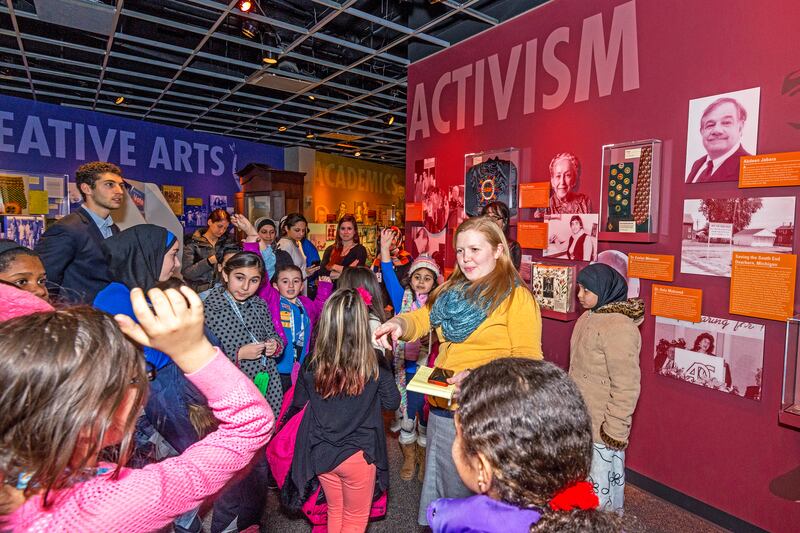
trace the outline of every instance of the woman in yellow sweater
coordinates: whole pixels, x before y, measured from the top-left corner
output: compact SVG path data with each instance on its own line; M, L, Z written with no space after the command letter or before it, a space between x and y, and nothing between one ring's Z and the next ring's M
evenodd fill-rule
M477 217L466 220L458 227L454 236L457 264L448 281L431 294L425 306L412 312L402 314L385 323L375 331L375 338L390 347L390 340L415 341L434 328L440 340L440 349L436 366L455 372L449 382L458 384L475 368L502 357L514 356L541 359L541 318L539 307L511 262L506 239L497 225L489 217ZM426 508L436 498L464 498L472 494L461 481L453 462L451 450L456 434L454 419L455 406L439 398L427 397L431 407L428 428L428 446L425 478L422 491L418 518L421 525L427 525Z

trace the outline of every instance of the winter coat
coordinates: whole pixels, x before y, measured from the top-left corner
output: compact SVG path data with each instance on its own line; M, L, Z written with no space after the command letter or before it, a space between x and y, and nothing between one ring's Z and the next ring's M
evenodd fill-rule
M214 254L219 261L222 256L222 251L227 242L225 237L219 239L213 246L204 235L204 229L198 229L193 233L189 242L184 245L183 254L181 263L182 267L181 272L185 281L196 292L201 292L211 288L216 280L216 266L209 263L208 259Z
M593 440L616 449L623 449L627 446L632 417L640 392L640 370L639 357L641 346L641 337L638 327L644 317L644 303L640 298L609 303L594 311L587 311L576 322L570 342L570 363L569 374L576 382L586 402L592 421Z

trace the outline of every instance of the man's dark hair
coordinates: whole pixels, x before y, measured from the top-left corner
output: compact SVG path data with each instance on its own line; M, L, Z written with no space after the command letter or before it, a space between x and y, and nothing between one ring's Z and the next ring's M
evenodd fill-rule
M118 166L111 163L97 161L84 164L77 168L75 175L76 179L76 185L83 199L85 200L85 194L81 189L81 184L86 183L93 190L96 182L99 179L101 174L107 173L111 173L122 176L122 171Z

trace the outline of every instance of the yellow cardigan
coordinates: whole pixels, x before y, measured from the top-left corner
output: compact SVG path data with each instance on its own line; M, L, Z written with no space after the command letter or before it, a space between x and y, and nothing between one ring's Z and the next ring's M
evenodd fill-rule
M513 293L513 302L509 305L510 294L465 341L458 343L444 340L441 327L435 329L440 341L439 354L436 360L436 366L457 372L467 369L473 369L488 363L495 359L512 356L536 359L542 359L541 336L542 324L539 306L527 288L518 286ZM405 341L416 340L427 334L431 330L429 306L424 306L419 309L397 316L404 323L404 333L401 339ZM429 397L429 401L437 407L447 408L447 401L440 398Z

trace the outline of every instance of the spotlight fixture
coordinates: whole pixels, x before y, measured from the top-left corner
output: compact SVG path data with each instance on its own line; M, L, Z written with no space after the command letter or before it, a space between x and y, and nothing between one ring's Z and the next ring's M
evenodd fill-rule
M263 52L262 58L262 62L268 65L274 65L278 63L277 59L271 51L268 50Z
M395 119L394 115L389 115L387 122L387 124L391 126L394 123Z
M115 98L114 102L116 105L120 105L124 103L125 101L125 97L121 95Z
M308 130L305 135L306 138L308 139L312 139L316 136L315 135L312 131Z
M360 151L356 151L354 154L355 157L359 157L361 156L361 152Z
M258 33L258 27L256 23L250 20L243 20L241 28L241 32L243 36L249 39L253 39Z
M314 96L310 94L307 95L308 99L313 100L311 101L315 100L315 96Z
M253 5L253 2L249 0L241 0L239 3L238 8L243 12L248 12L252 9Z
M287 130L287 127L282 125L283 126L279 126L278 129L279 132L283 132Z

